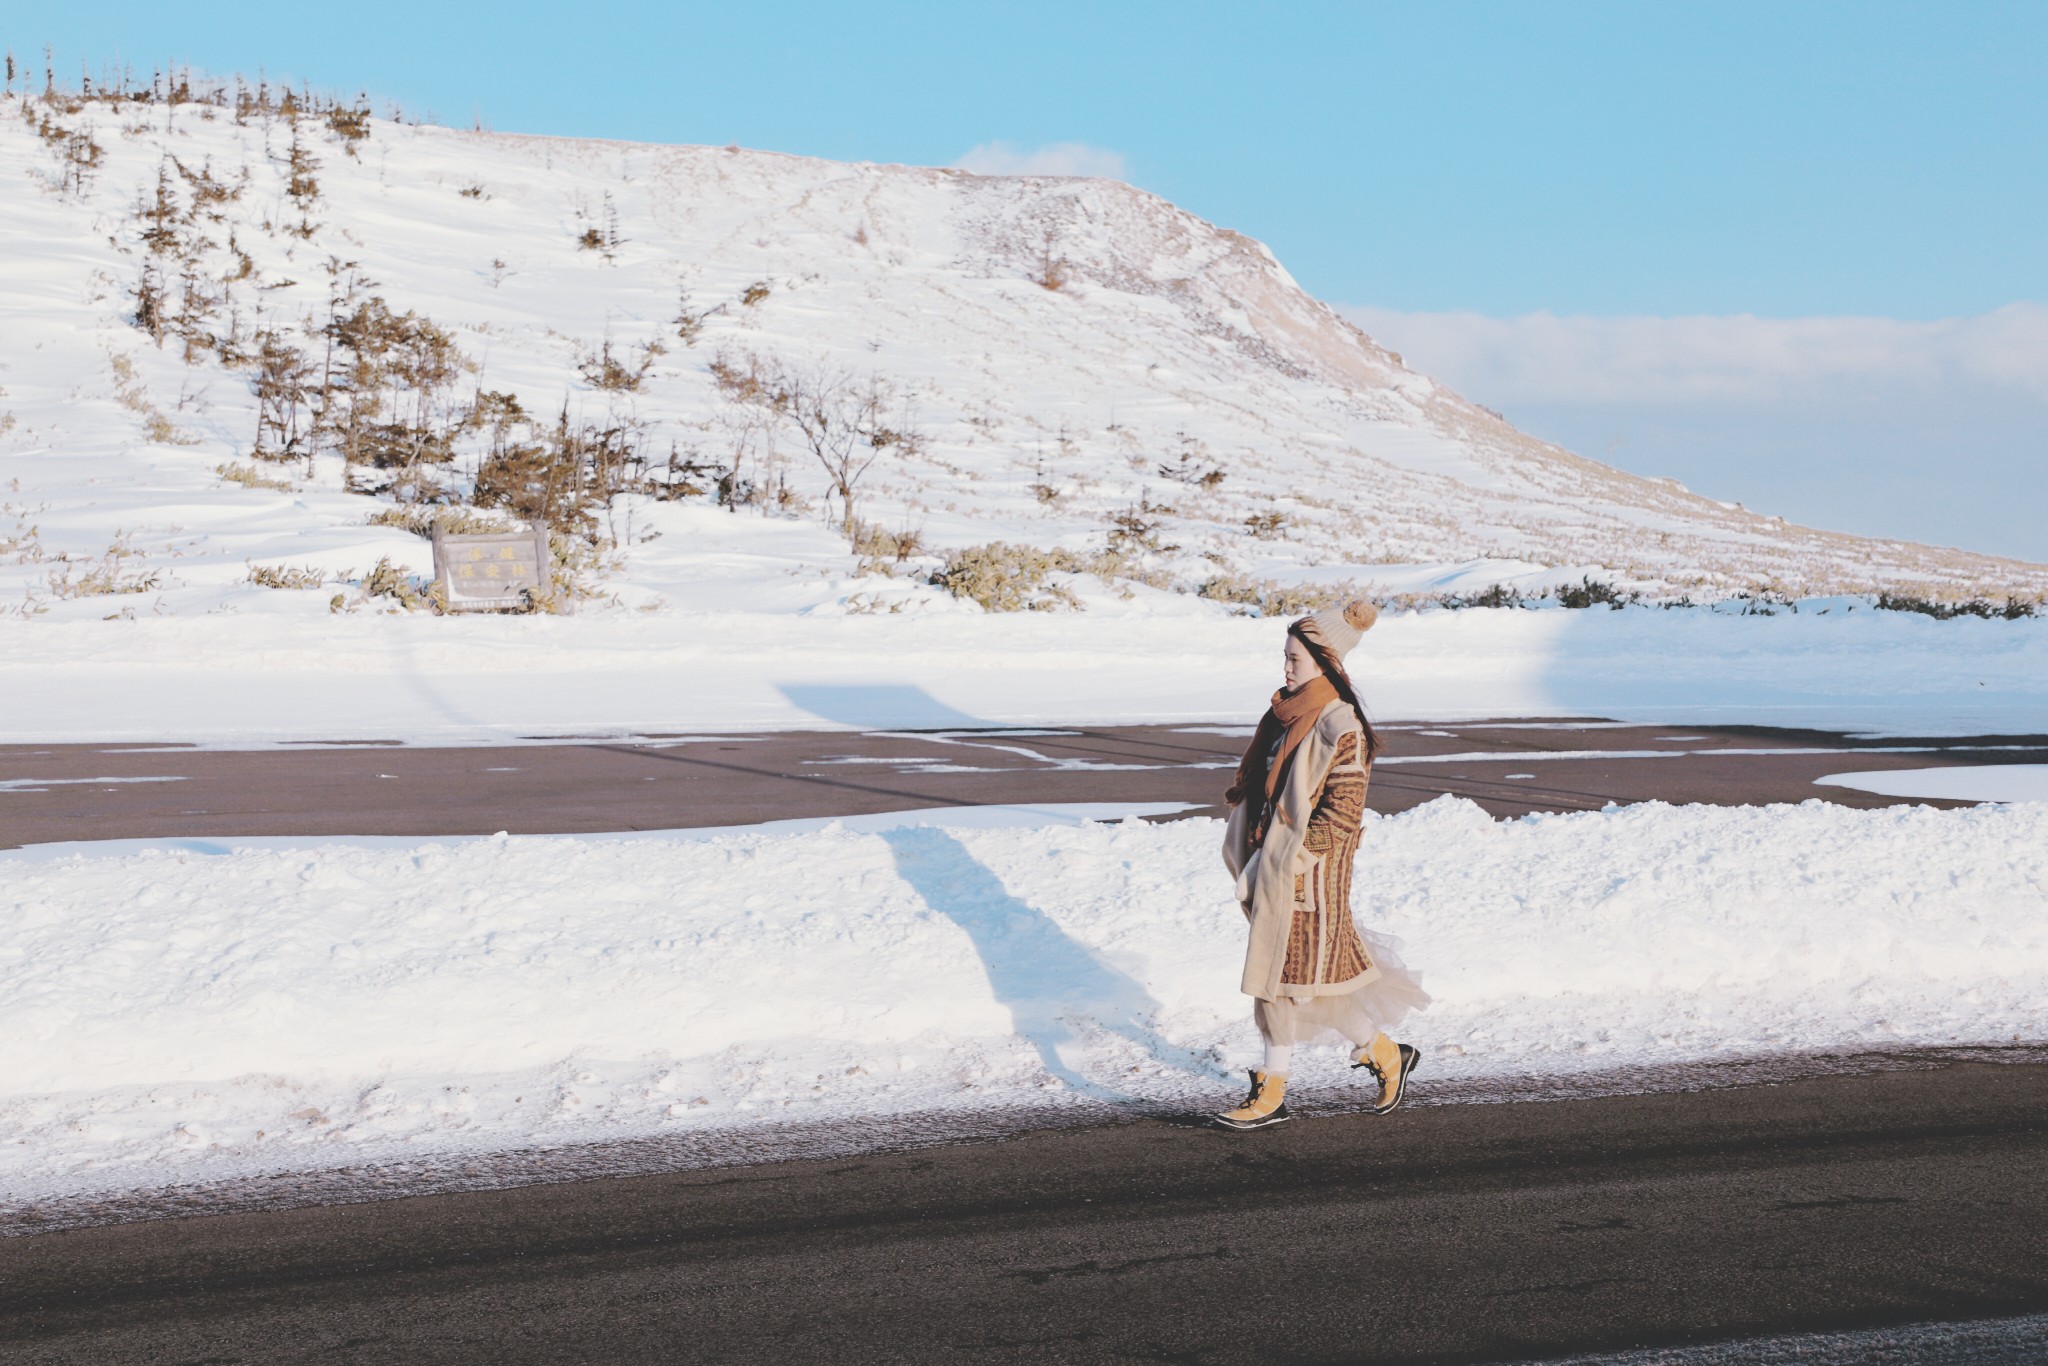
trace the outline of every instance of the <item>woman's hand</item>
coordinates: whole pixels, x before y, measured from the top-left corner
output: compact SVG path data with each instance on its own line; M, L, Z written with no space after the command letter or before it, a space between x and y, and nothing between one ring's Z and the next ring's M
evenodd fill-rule
M1253 897L1263 849L1253 851L1241 870L1236 883L1236 895L1241 905L1248 907Z
M1315 882L1321 857L1318 852L1304 846L1297 848L1293 862L1292 890L1297 904L1307 899L1308 888Z

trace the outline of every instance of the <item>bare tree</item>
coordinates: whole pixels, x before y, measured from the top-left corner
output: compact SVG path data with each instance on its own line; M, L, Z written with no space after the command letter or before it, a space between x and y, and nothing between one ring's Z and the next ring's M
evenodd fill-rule
M882 418L891 392L876 375L860 381L847 372L820 366L806 370L781 372L779 387L786 396L785 417L828 477L830 495L840 501L842 530L851 538L856 530L856 496L858 483L887 448L915 440L903 432L888 427Z
M788 420L828 476L831 494L840 499L842 528L850 537L854 531L856 486L887 445L875 439L883 430L881 417L885 396L878 378L861 383L848 374L819 368L789 377Z
M723 352L709 366L716 385L738 411L728 428L736 433L734 479L738 479L738 462L749 442L764 438L772 445L774 430L785 423L818 463L828 480L828 499L839 500L841 528L851 539L857 530L856 501L860 481L884 451L893 447L910 452L921 444L915 433L886 425L883 414L892 396L889 387L877 375L859 379L849 372L822 365L799 369L749 353L737 360Z

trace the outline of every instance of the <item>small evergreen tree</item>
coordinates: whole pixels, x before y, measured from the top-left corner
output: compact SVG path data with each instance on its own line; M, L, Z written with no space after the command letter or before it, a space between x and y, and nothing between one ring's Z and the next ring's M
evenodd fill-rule
M366 94L360 94L356 106L346 108L338 104L327 112L326 118L329 128L341 142L346 153L352 159L358 158L358 146L371 135L371 113Z
M206 351L218 348L209 325L218 315L223 301L213 290L213 281L204 273L202 252L213 245L203 239L185 244L186 250L179 260L176 311L170 322L170 329L183 343L182 359L189 365Z
M268 328L256 332L255 372L250 383L258 401L258 419L253 453L258 459L290 460L302 454L300 424L301 409L306 405L313 368L304 352L289 344L283 335Z
M603 241L602 254L608 263L616 261L617 250L627 241L622 235L617 208L610 191L606 191L603 196Z
M302 239L309 239L318 226L311 219L310 215L319 197L319 187L314 174L320 164L303 142L298 121L294 115L291 119L291 139L287 156L288 179L285 191L300 213L300 223L288 230ZM288 105L293 97L288 89L284 99Z

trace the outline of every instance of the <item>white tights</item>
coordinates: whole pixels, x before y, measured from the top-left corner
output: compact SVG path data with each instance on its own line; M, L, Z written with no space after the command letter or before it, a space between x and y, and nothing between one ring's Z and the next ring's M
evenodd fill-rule
M1278 1044L1267 1040L1265 1044L1263 1071L1268 1076L1284 1078L1290 1075L1291 1063L1294 1051L1294 1044ZM1353 1041L1354 1057L1359 1056L1371 1043L1370 1039L1362 1042Z
M1281 1078L1289 1075L1296 1044L1334 1036L1347 1042L1354 1053L1371 1045L1383 1032L1382 1018L1369 1007L1376 1002L1364 991L1333 997L1312 998L1299 1002L1287 999L1254 1002L1254 1017L1264 1044L1264 1073Z
M1408 969L1399 955L1399 941L1368 931L1360 931L1361 942L1380 971L1377 979L1351 991L1296 1000L1284 996L1272 1002L1254 998L1253 1014L1265 1047L1264 1072L1285 1077L1290 1070L1295 1045L1345 1040L1355 1052L1372 1044L1381 1034L1395 1029L1410 1012L1426 1007L1430 999L1415 973Z

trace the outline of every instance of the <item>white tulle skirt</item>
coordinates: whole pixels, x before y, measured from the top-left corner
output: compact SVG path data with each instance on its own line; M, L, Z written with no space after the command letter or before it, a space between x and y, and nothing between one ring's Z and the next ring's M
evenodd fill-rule
M1350 992L1297 999L1285 997L1272 1001L1254 1000L1254 1017L1262 1037L1268 1045L1283 1048L1326 1041L1363 1046L1381 1032L1390 1032L1412 1012L1426 1008L1431 999L1421 986L1419 975L1407 967L1399 955L1400 940L1361 930L1359 935L1370 960L1381 969L1379 978Z

